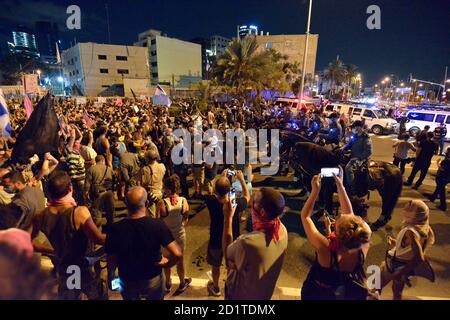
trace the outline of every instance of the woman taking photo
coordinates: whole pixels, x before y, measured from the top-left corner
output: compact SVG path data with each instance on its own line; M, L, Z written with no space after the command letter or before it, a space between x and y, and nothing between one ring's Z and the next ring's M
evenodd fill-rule
M404 221L403 219L402 228L395 239L388 237L388 250L386 260L381 267L381 289L385 287L388 283L392 281L393 300L401 300L403 291L405 284L409 283L409 276L414 275L416 267L425 262L425 250L433 244L435 239L433 231L429 224L429 208L422 200L410 200L403 209Z
M183 255L178 261L177 266L177 272L180 280L180 284L174 295L178 295L184 292L189 286L192 281L192 278L185 278L185 272L184 255L186 244L186 240L185 225L187 224L189 215L189 206L187 200L183 197L179 197L178 192L180 189L180 180L176 174L164 179L164 194L163 199L158 202L156 210L156 218L162 218L171 232L174 238L180 247ZM172 285L171 278L171 268L167 269L164 269L166 282L166 292L169 292Z
M365 221L360 217L354 215L351 204L344 187L342 179L343 172L341 167L339 176L334 175L341 209L341 213L333 223L327 218L327 227L329 235L325 236L318 231L311 217L315 203L319 195L321 184L321 177L317 175L312 178L312 191L302 210L301 217L303 226L308 239L316 251L316 258L302 287L301 296L303 300L367 300L368 291L365 285L365 273L363 269L364 261L370 246L371 230ZM334 231L330 232L333 225Z

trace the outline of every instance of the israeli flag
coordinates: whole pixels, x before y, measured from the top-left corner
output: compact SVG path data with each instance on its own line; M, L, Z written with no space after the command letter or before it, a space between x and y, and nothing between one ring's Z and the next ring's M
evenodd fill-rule
M0 123L1 137L7 139L11 136L12 132L10 121L9 113L8 111L7 104L4 98L3 93L0 88Z
M155 93L152 98L152 101L153 105L161 105L165 106L170 107L171 103L171 101L169 97L166 93L164 89L158 84L156 88Z
M167 95L164 89L163 89L158 83L155 91L155 94L153 95L157 96L162 95Z

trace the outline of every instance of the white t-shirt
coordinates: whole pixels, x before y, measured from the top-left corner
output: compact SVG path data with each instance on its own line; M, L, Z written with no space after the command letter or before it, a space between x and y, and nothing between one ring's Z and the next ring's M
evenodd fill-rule
M272 240L267 247L265 234L260 231L255 231L241 236L232 243L227 249L227 257L230 264L230 268L226 283L227 297L233 300L270 300L272 296L279 276L281 271L288 243L288 234L284 224L280 226L279 241Z

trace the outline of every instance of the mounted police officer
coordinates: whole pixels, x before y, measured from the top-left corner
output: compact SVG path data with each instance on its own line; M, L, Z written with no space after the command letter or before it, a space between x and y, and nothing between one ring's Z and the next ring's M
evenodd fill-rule
M350 150L351 154L350 160L346 166L345 171L347 182L348 188L350 190L347 190L350 195L354 195L356 193L355 186L355 173L358 168L369 159L372 154L372 144L370 136L364 130L362 121L356 120L351 126L352 134L349 143L342 148L343 151L347 151Z

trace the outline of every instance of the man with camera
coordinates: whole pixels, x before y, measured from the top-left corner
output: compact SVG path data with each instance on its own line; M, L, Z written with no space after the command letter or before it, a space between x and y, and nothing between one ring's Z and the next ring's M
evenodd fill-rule
M219 286L220 268L222 264L223 257L222 248L222 236L224 225L224 206L227 201L232 201L236 208L232 220L233 240L240 236L240 215L246 208L250 200L250 195L246 185L243 173L240 171L235 171L224 170L221 176L215 182L214 194L210 196L205 196L205 200L210 217L210 237L208 245L207 261L212 269L212 281L209 282L207 288L210 295L215 296L220 296L221 292ZM235 191L231 188L230 177L234 175L242 185L243 197L236 198Z

